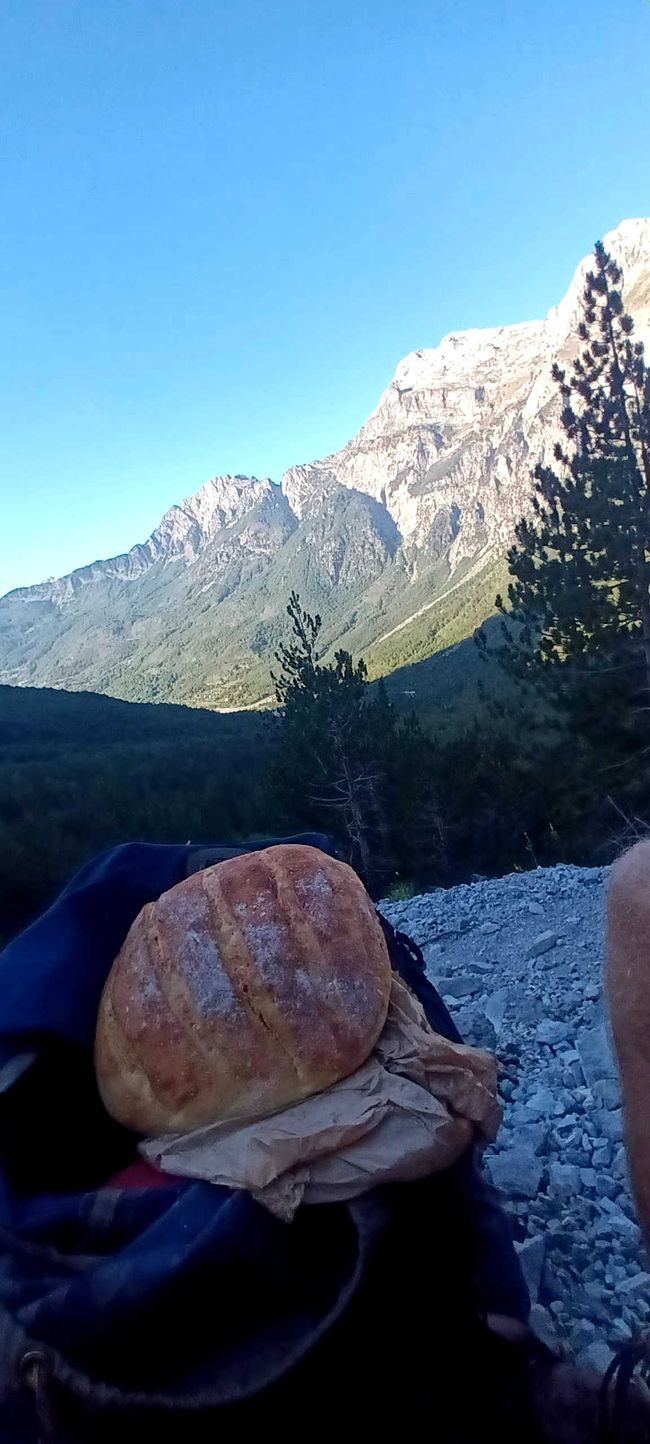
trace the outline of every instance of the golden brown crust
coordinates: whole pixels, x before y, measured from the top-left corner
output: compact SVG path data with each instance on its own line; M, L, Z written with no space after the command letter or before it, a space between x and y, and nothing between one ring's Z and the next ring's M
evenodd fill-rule
M226 1117L271 1112L334 1083L354 1071L370 1053L385 1021L390 989L390 961L381 926L366 891L351 868L308 846L282 845L226 861L190 877L144 909L134 923L109 975L99 1010L95 1053L98 1082L106 1108L120 1121L142 1133L185 1131Z

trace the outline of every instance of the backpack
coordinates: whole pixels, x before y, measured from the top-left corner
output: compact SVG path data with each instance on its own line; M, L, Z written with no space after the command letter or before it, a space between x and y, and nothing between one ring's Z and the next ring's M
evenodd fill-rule
M46 913L0 954L0 1438L3 1444L35 1444L39 1441L157 1440L162 1444L191 1444L252 1422L304 1425L306 1409L322 1427L340 1427L344 1400L347 1418L384 1428L392 1406L417 1421L439 1406L439 1374L449 1367L460 1331L468 1338L487 1310L526 1318L529 1301L505 1215L469 1153L443 1176L371 1191L350 1203L301 1208L291 1225L284 1224L246 1194L201 1182L172 1180L157 1188L121 1189L106 1183L133 1159L134 1137L107 1116L98 1097L93 1064L93 1041L99 1000L110 966L139 910L197 868L267 845L271 840L234 848L128 843L86 864ZM434 1028L459 1042L459 1035L426 974L420 950L382 919L393 964L420 999ZM310 834L276 841L299 841L333 851L326 837Z

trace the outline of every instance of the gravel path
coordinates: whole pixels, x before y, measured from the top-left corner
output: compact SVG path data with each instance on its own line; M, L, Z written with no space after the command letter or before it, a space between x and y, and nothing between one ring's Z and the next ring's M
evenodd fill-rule
M493 1181L506 1194L517 1245L534 1302L533 1323L539 1334L551 1344L562 1344L584 1363L603 1369L616 1349L650 1321L650 1280L626 1175L619 1083L609 1041L602 997L604 893L607 871L560 866L430 893L405 902L383 903L382 912L422 947L430 977L441 992L466 1041L492 1048L498 1054L504 1121L498 1140L485 1156Z

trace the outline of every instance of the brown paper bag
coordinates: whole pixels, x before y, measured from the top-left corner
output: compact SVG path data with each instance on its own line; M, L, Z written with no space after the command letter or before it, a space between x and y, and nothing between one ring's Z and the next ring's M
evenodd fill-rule
M496 1087L496 1061L485 1051L451 1043L433 1031L420 1004L400 977L394 974L386 1024L372 1053L361 1069L332 1087L267 1117L239 1118L198 1129L186 1135L171 1135L145 1141L139 1148L144 1157L164 1171L250 1191L277 1215L289 1219L301 1202L317 1203L347 1200L382 1183L421 1178L449 1167L476 1136L492 1141L497 1133L501 1116Z

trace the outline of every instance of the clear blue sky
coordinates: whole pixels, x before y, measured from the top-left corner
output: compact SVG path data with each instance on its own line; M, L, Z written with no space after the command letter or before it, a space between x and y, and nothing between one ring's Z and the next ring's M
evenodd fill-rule
M2 0L0 7L0 288L4 342L0 359L0 591L126 548L149 533L166 507L219 471L272 475L344 444L372 409L401 355L458 328L532 318L559 300L581 255L622 217L650 211L650 0L221 0Z

